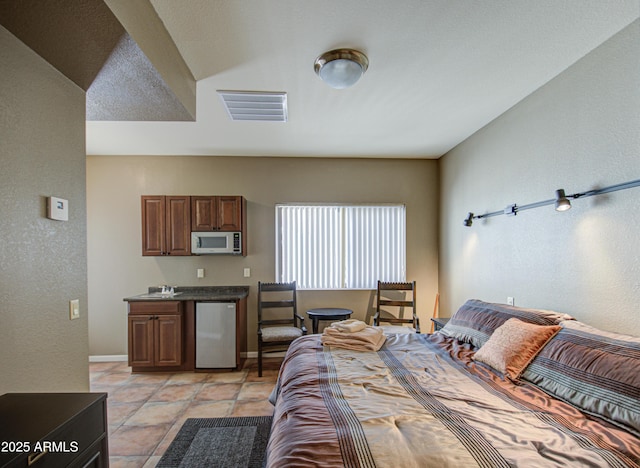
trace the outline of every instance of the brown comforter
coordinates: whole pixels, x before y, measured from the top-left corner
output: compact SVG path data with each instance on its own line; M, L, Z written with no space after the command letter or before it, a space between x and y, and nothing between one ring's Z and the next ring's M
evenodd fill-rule
M640 467L640 439L632 434L596 418L585 415L573 407L550 397L529 383L513 384L471 360L473 349L441 335L389 335L384 346L377 352L358 352L321 346L319 334L302 337L292 344L285 358L273 397L277 398L271 435L267 452L267 467L438 467L586 467L591 466Z

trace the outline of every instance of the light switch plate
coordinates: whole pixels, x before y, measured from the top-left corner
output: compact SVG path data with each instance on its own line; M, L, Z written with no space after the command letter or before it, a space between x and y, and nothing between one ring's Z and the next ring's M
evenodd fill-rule
M244 268L244 277L248 278L249 276L250 278L250 268Z
M205 270L203 268L199 268L198 270L197 268L197 278L204 278L205 276Z
M69 301L69 316L70 320L78 319L80 316L79 303L79 299L77 299Z

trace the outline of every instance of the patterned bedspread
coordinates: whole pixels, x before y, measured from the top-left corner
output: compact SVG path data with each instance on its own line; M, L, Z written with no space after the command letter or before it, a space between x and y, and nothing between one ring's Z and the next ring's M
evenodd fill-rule
M640 438L606 422L586 415L569 405L550 397L528 383L513 384L471 360L472 348L440 335L389 335L385 345L377 352L359 352L322 347L319 334L302 337L292 344L285 358L274 394L277 398L267 456L267 467L438 467L586 467L591 466L640 467Z

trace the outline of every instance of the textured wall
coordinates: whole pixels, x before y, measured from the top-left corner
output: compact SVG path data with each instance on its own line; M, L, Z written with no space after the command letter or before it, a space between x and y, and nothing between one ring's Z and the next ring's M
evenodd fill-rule
M248 327L249 349L256 351L256 286L258 281L273 281L275 273L275 204L279 202L404 202L407 207L408 278L417 280L419 290L419 313L427 327L437 287L437 161L401 160L262 158L172 157L91 157L87 157L90 335L90 355L126 354L126 305L121 298L143 292L149 286L167 283L175 285L250 285L251 291L248 306ZM144 194L203 195L243 195L248 201L248 257L204 256L173 258L141 256L140 196ZM354 318L365 318L370 297L370 291L300 291L299 296L300 311L321 306L342 306L354 309ZM196 279L196 268L206 268L205 279ZM243 278L244 267L251 267L251 278Z
M572 314L580 320L601 328L640 335L640 244L638 240L640 221L637 211L640 201L640 188L574 201L572 210L558 214L552 206L522 212L516 217L501 216L475 222L470 229L461 223L469 211L479 214L502 209L513 202L521 205L553 198L555 189L564 188L568 194L640 178L640 19L625 29L441 159L441 220L440 279L443 313L453 313L468 297L506 303L507 296L515 297L516 305L549 308Z
M88 367L85 169L84 92L43 60L6 30L0 26L0 164L0 270L0 303L2 322L0 332L0 394L10 391L88 391ZM50 195L70 200L69 222L52 221L46 218L46 199ZM72 299L80 299L81 318L70 322L68 302Z

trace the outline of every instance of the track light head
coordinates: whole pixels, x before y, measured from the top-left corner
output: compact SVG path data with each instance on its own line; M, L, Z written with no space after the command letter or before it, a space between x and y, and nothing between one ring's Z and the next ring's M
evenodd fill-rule
M468 227L472 226L473 222L474 214L470 212L469 211L468 216L464 221L464 226Z
M566 197L564 189L557 189L556 192L556 198L555 207L556 211L565 211L571 209L571 203L567 197Z

